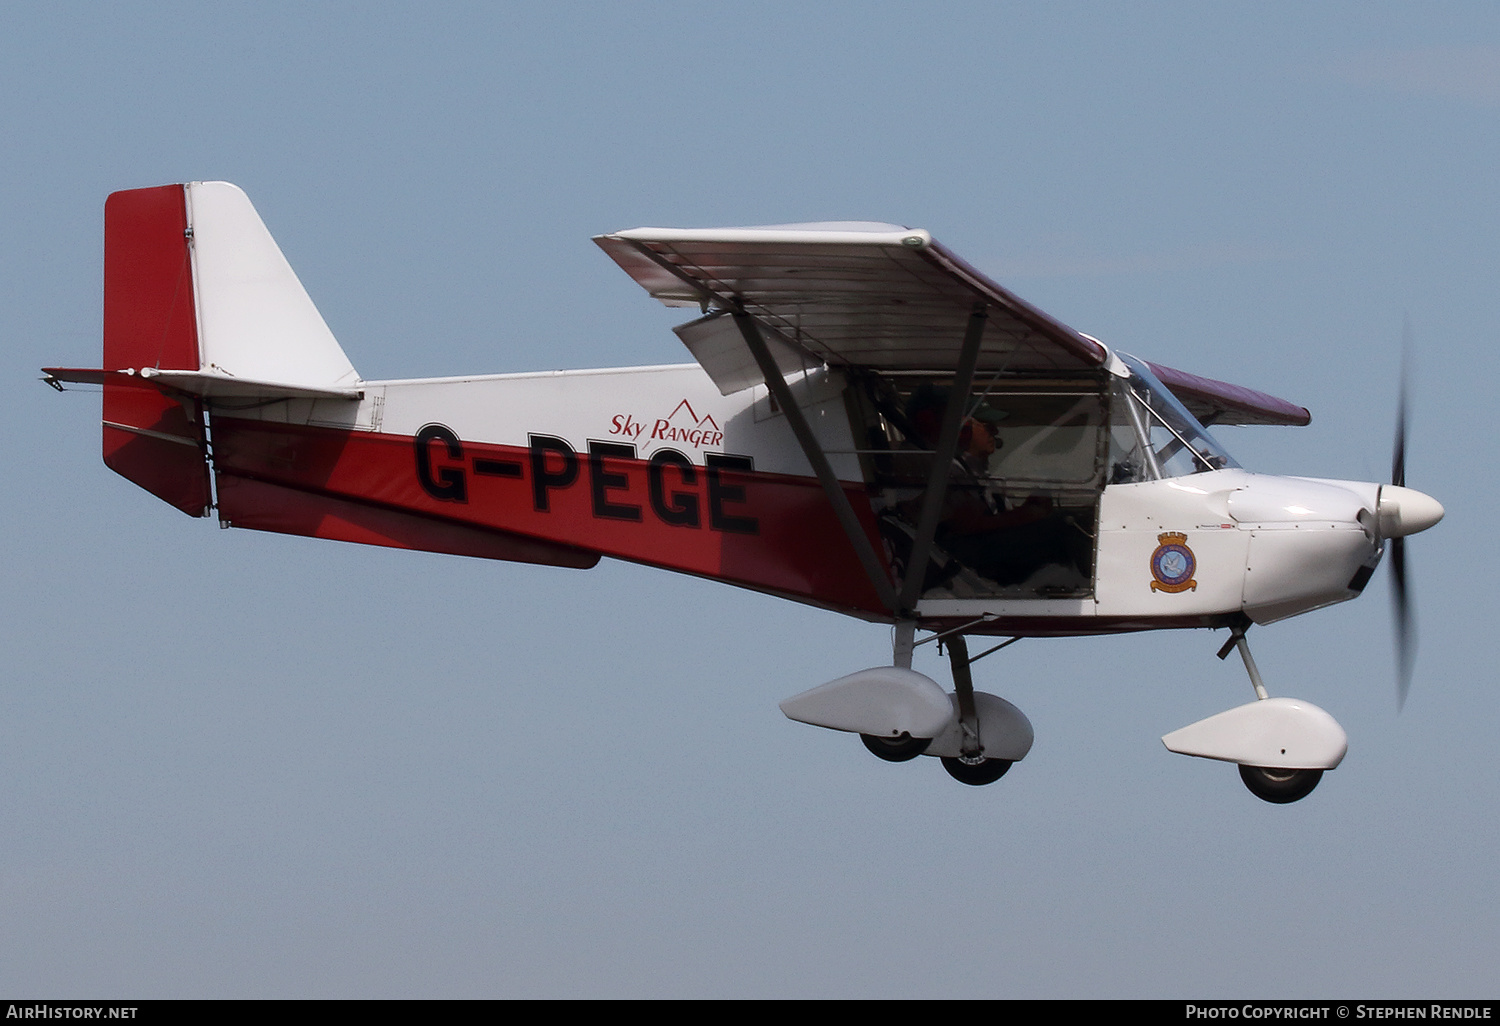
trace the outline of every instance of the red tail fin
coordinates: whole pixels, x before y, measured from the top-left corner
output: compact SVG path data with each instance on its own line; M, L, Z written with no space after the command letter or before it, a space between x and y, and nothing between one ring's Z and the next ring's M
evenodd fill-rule
M200 365L191 259L183 185L174 185L113 193L105 206L104 370L149 368L197 371ZM103 404L103 458L108 467L192 516L205 516L212 502L201 411L192 397L174 398L154 389L105 382Z

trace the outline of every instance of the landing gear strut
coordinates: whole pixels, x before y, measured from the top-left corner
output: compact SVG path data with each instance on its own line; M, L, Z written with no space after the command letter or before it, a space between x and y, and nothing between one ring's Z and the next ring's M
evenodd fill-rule
M999 780L1009 770L1012 760L989 758L984 757L967 644L962 634L956 634L945 639L954 681L960 739L960 753L957 757L943 756L941 760L945 769L954 779L971 786L984 786Z
M1238 765L1241 777L1247 788L1257 797L1269 803L1287 804L1300 800L1312 792L1322 778L1322 769L1306 769L1276 768L1242 764ZM1218 653L1221 660L1227 657L1231 647L1238 649L1259 701L1269 700L1269 696L1245 638L1247 626L1242 624L1232 628L1231 636Z

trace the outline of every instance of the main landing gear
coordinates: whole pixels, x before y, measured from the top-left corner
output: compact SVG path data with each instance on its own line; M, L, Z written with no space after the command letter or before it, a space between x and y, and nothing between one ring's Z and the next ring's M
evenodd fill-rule
M941 761L944 768L956 781L973 786L981 786L993 783L1005 775L1014 762L1002 759L982 759L972 764L965 762L962 758L942 757Z
M907 762L921 755L936 756L952 778L973 787L994 783L1029 752L1034 737L1031 725L1019 709L999 697L973 689L967 643L960 633L940 637L946 644L954 681L954 692L948 694L932 679L910 669L914 625L908 622L896 625L895 665L860 671L784 701L780 707L789 718L833 729L859 733L866 749L886 762ZM981 658L1009 641L981 654Z
M1218 655L1223 660L1233 649L1238 649L1257 695L1257 701L1215 715L1162 737L1163 742L1170 751L1193 756L1237 763L1242 780L1253 795L1272 804L1289 804L1310 795L1326 770L1337 767L1347 750L1347 736L1330 714L1306 701L1269 696L1244 638L1248 623L1237 625Z
M992 695L974 691L967 643L962 634L955 634L945 639L955 687L954 695L956 735L937 752L944 768L953 779L970 786L984 786L999 780L1029 750L1034 735L1029 723L1017 708ZM1008 758L1017 748L1024 733L1024 746L1018 755Z

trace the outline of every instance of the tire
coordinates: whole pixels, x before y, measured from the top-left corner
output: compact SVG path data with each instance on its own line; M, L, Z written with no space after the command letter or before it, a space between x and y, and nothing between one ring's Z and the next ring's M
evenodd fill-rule
M860 733L860 738L868 750L882 760L897 763L911 760L923 754L931 743L932 738L914 738L903 732L898 738L886 738Z
M981 786L990 784L1000 779L1011 767L1013 761L998 759L987 759L976 765L969 765L957 758L943 757L941 761L945 769L954 779L971 786Z
M1281 769L1240 765L1239 770L1243 781L1252 794L1269 803L1286 804L1298 801L1310 794L1320 781L1324 771L1320 769Z

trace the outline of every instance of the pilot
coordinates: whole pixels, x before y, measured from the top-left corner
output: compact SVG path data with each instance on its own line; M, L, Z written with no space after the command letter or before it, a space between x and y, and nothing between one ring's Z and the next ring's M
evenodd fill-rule
M1055 518L1050 498L1033 494L1011 509L1006 507L1005 496L993 486L988 467L1001 442L994 428L1006 415L981 402L963 423L935 540L952 559L1002 587L1022 584L1035 573L1048 565L1077 566L1069 550L1068 526ZM919 444L932 445L938 434L946 398L930 387L919 390L911 399L906 416Z
M1018 505L1007 509L1003 495L992 489L975 488L967 474L951 481L936 536L937 543L951 556L980 575L1002 586L1021 584L1046 565L1071 565L1066 525L1052 517L1053 505L1047 496L1031 495ZM966 423L962 451L958 459L972 475L987 477L988 464L999 443L989 426L976 418Z

